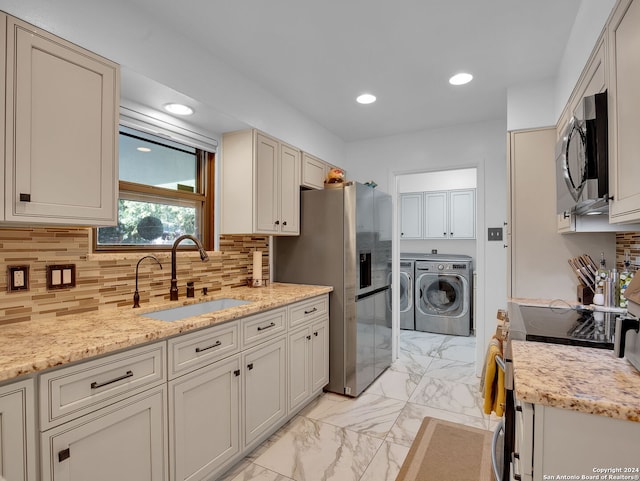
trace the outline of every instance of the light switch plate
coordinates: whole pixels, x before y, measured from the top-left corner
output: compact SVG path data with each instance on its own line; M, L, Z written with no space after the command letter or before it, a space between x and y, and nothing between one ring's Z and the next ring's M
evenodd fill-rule
M76 279L76 275L75 264L71 264L67 265L47 265L47 289L62 289L75 287Z
M7 270L8 274L8 278L7 285L9 292L24 291L29 290L29 266L8 266Z
M502 227L497 227L499 228L488 228L488 241L502 241L503 239L503 231Z

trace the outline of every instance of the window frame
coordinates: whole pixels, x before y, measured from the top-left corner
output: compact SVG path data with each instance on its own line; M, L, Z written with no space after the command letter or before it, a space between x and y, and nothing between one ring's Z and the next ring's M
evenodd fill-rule
M132 182L119 180L119 190L117 198L118 203L123 192L147 199L152 202L162 202L163 200L184 201L201 204L199 220L200 224L200 240L206 250L214 251L215 225L214 219L215 179L215 152L210 152L194 146L196 150L196 183L198 192L192 192L170 189ZM140 252L162 252L171 250L172 245L98 245L98 227L93 227L93 253Z

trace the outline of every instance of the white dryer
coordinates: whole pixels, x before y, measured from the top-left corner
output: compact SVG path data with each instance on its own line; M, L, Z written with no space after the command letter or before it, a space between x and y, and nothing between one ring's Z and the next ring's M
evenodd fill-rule
M467 336L471 335L472 267L472 258L468 256L443 254L429 256L428 258L415 260L415 329L419 331L455 335Z

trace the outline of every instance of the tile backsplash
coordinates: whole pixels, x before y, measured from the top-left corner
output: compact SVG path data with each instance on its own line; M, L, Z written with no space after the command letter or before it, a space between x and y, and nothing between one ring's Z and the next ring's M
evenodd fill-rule
M631 269L634 270L640 268L640 232L627 232L625 233L620 233L616 234L616 260L615 265L618 270L622 271L624 267L625 251L629 252L631 264Z
M144 253L108 254L91 254L91 228L32 228L0 229L1 272L0 277L0 324L27 321L33 319L121 307L132 306L135 287L135 266ZM249 236L222 236L220 240L220 251L210 253L209 262L201 262L196 251L179 251L177 259L177 276L181 297L185 297L185 283L193 280L197 294L204 286L211 293L245 285L252 272L253 250L263 251L263 277L268 277L268 238ZM153 253L161 261L162 269L154 262L146 260L139 265L138 287L141 306L153 299L168 299L171 273L170 252ZM46 267L52 264L76 264L76 287L51 290L47 289ZM29 290L8 292L8 266L29 266Z

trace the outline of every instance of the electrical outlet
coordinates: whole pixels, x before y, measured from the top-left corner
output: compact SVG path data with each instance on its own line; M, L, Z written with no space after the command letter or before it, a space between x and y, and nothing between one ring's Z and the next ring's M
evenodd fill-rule
M502 241L503 239L503 230L502 226L497 228L488 228L488 241Z
M21 291L25 291L29 290L29 266L8 266L8 280L7 284L9 292Z

